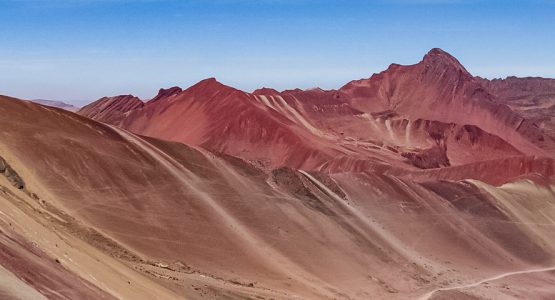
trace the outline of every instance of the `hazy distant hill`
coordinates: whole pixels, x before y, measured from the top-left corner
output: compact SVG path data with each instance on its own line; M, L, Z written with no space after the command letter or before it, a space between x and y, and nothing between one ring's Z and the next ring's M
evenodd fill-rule
M79 108L70 104L65 103L61 101L51 100L39 99L31 100L31 101L44 105L61 108L70 111L75 112L80 109Z

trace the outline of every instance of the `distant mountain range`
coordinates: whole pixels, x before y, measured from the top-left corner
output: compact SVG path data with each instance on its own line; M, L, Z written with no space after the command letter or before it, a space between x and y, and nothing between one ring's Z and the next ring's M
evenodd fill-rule
M457 59L440 49L432 49L418 64L407 66L393 64L386 70L367 79L355 80L336 90L288 90L279 92L268 87L249 93L225 85L212 78L204 80L184 90L180 88L161 89L156 97L146 103L131 95L105 97L82 108L78 113L95 120L111 124L136 133L197 146L214 151L223 152L269 168L284 166L296 168L342 171L351 171L376 160L383 161L392 169L406 168L407 163L422 169L457 166L525 155L552 156L555 151L555 122L552 117L555 104L555 80L534 78L495 80L491 81L472 76ZM492 182L509 181L515 173L505 172L483 179Z
M70 111L75 112L79 110L79 107L74 106L70 104L65 103L61 101L50 100L40 99L33 99L35 100L30 100L32 101L39 104L55 107L64 109Z

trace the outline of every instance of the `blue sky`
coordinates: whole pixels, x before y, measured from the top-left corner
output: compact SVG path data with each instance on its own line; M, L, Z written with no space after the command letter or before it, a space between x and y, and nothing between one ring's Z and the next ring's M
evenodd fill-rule
M46 98L78 103L85 100L93 100L105 95L134 94L144 98L152 97L160 87L178 86L187 87L204 78L216 77L224 83L249 91L264 85L279 89L319 87L336 89L352 79L365 78L384 69L391 63L411 64L418 62L430 48L439 47L456 56L472 74L489 77L503 77L509 75L555 77L555 0L392 0L365 1L315 0L136 0L0 0L0 93L22 98Z

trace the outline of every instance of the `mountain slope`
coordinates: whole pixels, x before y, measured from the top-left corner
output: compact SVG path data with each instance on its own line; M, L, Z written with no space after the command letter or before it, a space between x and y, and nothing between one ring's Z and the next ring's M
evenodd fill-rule
M409 66L391 65L387 70L368 79L354 81L341 88L340 91L349 95L353 106L365 112L374 113L385 111L392 111L412 119L423 119L457 123L463 125L474 125L489 133L496 135L508 142L522 152L539 155L549 155L555 148L553 139L545 136L534 124L513 111L506 105L497 101L496 97L488 92L454 57L439 49L432 49L419 64Z
M269 167L285 165L298 167L305 166L313 167L339 152L334 144L322 145L327 142L312 135L263 103L263 97L258 97L221 84L214 79L207 79L171 97L157 98L149 102L143 107L130 111L121 122L108 122L134 132L163 139L183 142L192 145L198 145L211 150L239 156Z
M555 80L551 79L530 77L526 78L508 77L507 78L490 80L478 78L483 86L501 102L507 105L520 114L530 120L534 122L552 138L555 138L555 121L553 117L555 114Z
M114 297L131 299L166 298L237 298L256 297L273 298L366 299L370 297L394 299L414 298L440 287L461 284L507 272L554 265L555 243L551 224L555 211L544 206L554 202L552 177L534 175L497 187L477 181L438 181L430 177L421 183L400 176L354 171L335 173L331 175L287 168L261 169L240 159L184 145L140 136L63 111L2 97L0 101L0 114L10 117L0 119L0 152L5 165L0 200L3 204L2 233L13 231L28 243L34 243L44 254L33 259L42 264L59 261L58 273L75 287L69 288L80 298ZM59 294L65 289L45 280L26 281L33 289L45 294L45 287ZM504 288L478 288L472 295L497 297L510 295ZM0 262L10 273L23 276L7 259L0 257ZM39 270L31 261L23 259L17 267L35 272ZM4 239L0 245L10 245Z

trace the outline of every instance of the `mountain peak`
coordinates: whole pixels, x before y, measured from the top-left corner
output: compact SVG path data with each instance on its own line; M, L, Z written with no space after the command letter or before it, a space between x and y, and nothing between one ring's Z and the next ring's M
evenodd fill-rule
M251 94L258 95L278 95L281 93L276 90L272 88L264 87L262 88L257 89Z
M176 86L168 88L167 89L161 88L156 96L149 101L149 103L155 102L163 98L169 97L174 95L178 94L183 91L180 87Z
M449 53L440 48L433 48L426 54L429 55L447 55L452 56Z
M200 86L218 86L222 85L222 86L224 85L220 82L214 77L209 77L211 78L207 78L200 81L196 84L192 86L202 85Z
M238 91L238 90L234 88L221 83L216 78L212 77L200 81L187 89L187 90L191 90L207 92L212 91L212 92L217 91L222 91L229 90Z
M103 97L96 101L97 102L110 103L116 103L120 105L123 104L130 103L135 104L139 103L143 103L141 99L131 94L124 95L122 94L123 95L111 96L107 96ZM91 103L92 104L96 102Z
M78 113L84 116L95 119L95 120L107 123L115 124L122 119L123 114L127 112L144 106L144 102L137 97L132 95L118 95L120 96L104 97L81 108Z
M424 56L423 60L439 59L451 61L455 60L458 64L458 60L453 56L449 53L439 48L433 48Z
M462 64L453 56L447 52L439 48L433 48L423 57L422 63L429 65L437 66L438 65L455 67L457 69L465 73L469 74Z

